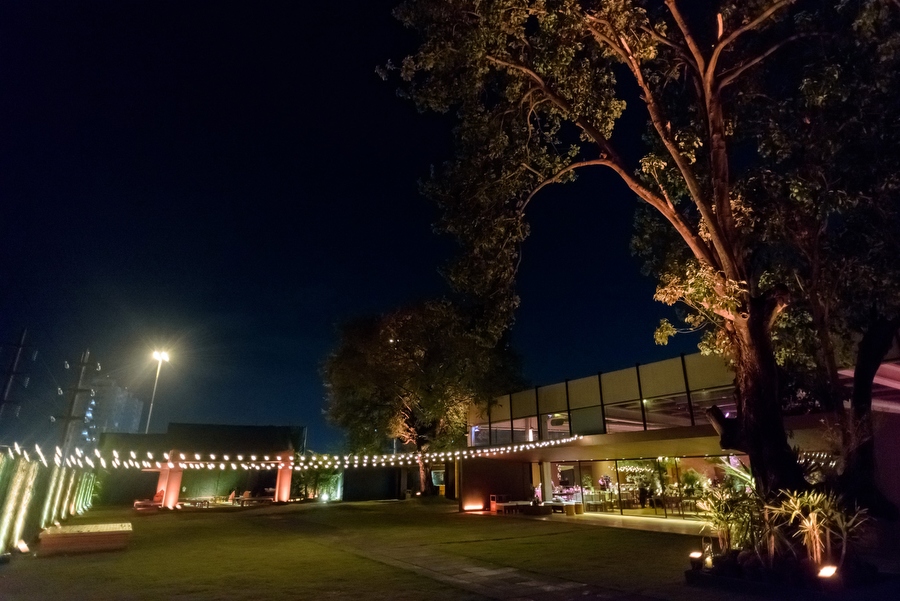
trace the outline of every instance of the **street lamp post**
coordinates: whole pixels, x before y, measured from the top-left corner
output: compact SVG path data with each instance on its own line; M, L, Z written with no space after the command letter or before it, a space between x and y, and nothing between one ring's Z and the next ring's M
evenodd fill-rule
M158 361L158 366L154 383L153 391L151 396L151 400L145 432L146 435L149 431L149 428L151 419L153 406L162 362L164 361L169 362L169 356L167 352L154 351L152 357Z

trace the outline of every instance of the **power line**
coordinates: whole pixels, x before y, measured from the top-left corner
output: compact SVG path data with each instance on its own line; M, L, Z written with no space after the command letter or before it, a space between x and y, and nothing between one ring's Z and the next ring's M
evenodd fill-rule
M10 400L9 396L15 379L22 374L18 371L22 353L25 346L25 342L28 330L23 328L18 345L16 345L16 352L10 368L7 374L7 378L3 390L2 398L0 396L0 419L1 421L9 406L15 406L15 412L14 417L18 416L20 404Z

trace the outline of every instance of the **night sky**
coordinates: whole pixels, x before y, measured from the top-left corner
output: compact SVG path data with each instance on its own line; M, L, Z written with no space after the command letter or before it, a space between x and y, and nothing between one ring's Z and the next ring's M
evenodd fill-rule
M14 343L25 326L39 359L22 364L31 381L27 390L17 386L12 396L23 404L20 417L0 424L3 442L54 439L59 435L47 417L64 409L56 388L70 385L73 373L62 368L88 347L105 372L149 402L156 365L150 355L154 349L168 349L173 360L162 367L151 431L163 431L167 422L308 425L310 446L320 452L339 451L342 437L323 420L324 392L318 367L336 341L336 325L349 317L386 310L447 292L438 270L454 253L454 241L432 233L437 210L417 192L417 180L451 154L451 118L420 114L375 74L376 66L414 51L416 40L389 15L395 0L331 2L64 0L0 4L0 322L0 343ZM657 348L651 332L671 310L651 300L655 282L642 276L628 249L635 200L613 177L599 173L541 195L532 205L532 236L526 243L520 281L522 304L513 336L530 380L539 385L663 358L693 349L693 339ZM7 370L11 349L5 347L0 368Z

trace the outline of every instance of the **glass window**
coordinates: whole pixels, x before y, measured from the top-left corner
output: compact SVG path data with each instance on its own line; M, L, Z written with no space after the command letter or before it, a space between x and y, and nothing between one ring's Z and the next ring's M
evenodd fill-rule
M572 435L581 435L604 434L603 413L600 406L587 408L574 410L571 411L572 431Z
M540 436L541 440L552 440L566 438L570 436L569 421L567 412L543 414L540 421Z
M739 469L741 464L750 465L747 457L743 455L724 456L696 457L681 457L676 461L677 468L678 486L681 496L679 512L685 518L700 518L697 502L702 493L712 485L723 481L726 476L725 464L727 463Z
M644 431L643 418L639 399L630 401L605 405L606 427L606 433Z
M513 426L512 439L513 443L520 443L537 441L539 439L538 422L536 415L531 417L521 418L513 420Z
M665 494L667 483L667 473L657 460L640 459L618 461L618 469L620 492L620 498L623 515L654 516L665 517L667 500Z
M619 495L616 465L616 461L591 461L580 463L581 471L581 480L585 512L596 512L619 513Z
M648 430L690 426L691 418L686 394L644 399L644 406Z
M482 446L490 446L489 433L489 427L487 423L483 424L478 424L470 426L469 433L469 446L475 447Z
M559 502L582 502L580 479L580 469L577 462L569 463L552 463L551 468L552 497L550 501Z
M710 406L717 405L727 417L736 417L736 409L735 392L733 386L723 388L713 389L692 392L691 396L695 420L696 423L706 423L705 418L705 412Z
M512 440L511 420L505 420L498 422L491 421L491 445L501 445L510 444Z

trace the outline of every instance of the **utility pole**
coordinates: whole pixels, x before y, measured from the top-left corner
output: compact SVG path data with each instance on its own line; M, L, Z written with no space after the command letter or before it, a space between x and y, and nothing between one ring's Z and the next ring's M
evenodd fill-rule
M9 398L15 378L19 375L18 369L25 343L27 333L27 329L23 328L20 338L11 367L7 375L6 382L3 389L2 399L0 397L0 419L2 419L7 410L7 406L15 406L13 417L18 417L20 404L9 400Z
M67 410L65 415L56 417L64 423L59 445L65 458L68 454L72 439L73 422L79 421L83 421L84 416L75 415L78 399L81 394L91 392L91 388L85 388L85 375L90 357L90 351L86 350L83 354L77 369L76 381L73 387L68 388L69 397Z

